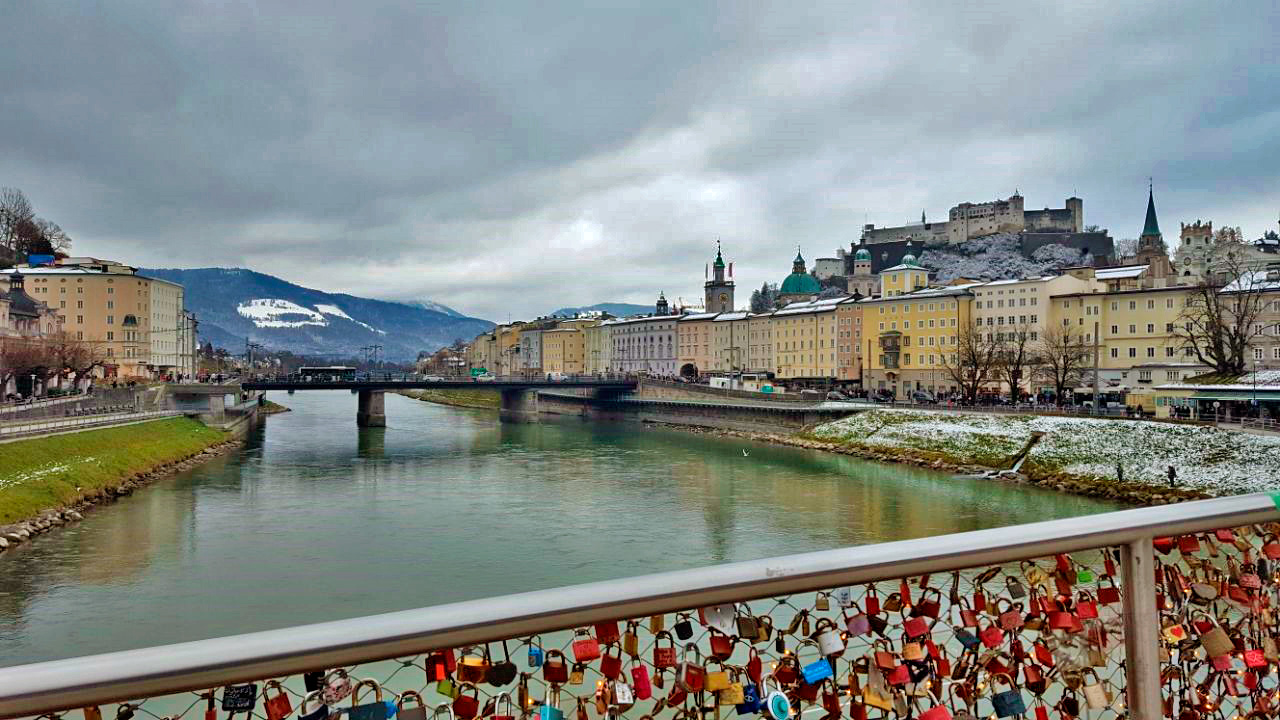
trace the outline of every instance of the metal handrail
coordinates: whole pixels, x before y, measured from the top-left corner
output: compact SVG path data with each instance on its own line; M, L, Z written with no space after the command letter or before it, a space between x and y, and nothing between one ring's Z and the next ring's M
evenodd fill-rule
M1258 494L1115 512L941 536L831 550L579 585L356 618L0 669L0 717L32 715L95 704L187 691L258 679L567 629L605 620L627 618L929 573L937 573L1114 545L1145 548L1146 565L1125 581L1148 586L1132 589L1139 606L1145 606L1152 625L1133 634L1155 637L1154 591L1149 570L1151 538L1280 520L1275 496Z

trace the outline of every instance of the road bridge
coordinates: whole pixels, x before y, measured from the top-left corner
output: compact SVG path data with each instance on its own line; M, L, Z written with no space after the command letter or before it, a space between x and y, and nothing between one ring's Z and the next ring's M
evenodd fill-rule
M597 394L607 396L636 391L636 380L623 377L580 376L557 380L538 378L504 377L481 380L458 378L442 378L412 374L374 373L348 378L333 376L306 377L297 375L248 378L241 381L241 388L251 391L283 390L291 393L308 390L348 390L358 396L357 425L363 427L385 427L385 391L420 389L485 390L500 392L501 408L504 414L527 414L531 391L550 388L565 390L592 390Z

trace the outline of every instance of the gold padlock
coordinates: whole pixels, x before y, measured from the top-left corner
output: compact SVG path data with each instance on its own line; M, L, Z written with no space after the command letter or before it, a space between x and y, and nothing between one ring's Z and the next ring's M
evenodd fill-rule
M633 621L628 621L625 633L622 635L622 651L633 658L639 658L638 645L638 636L636 632L637 624Z
M585 666L581 663L574 663L570 671L568 683L574 685L579 685L584 682L585 674Z
M727 689L730 684L730 679L729 674L721 662L719 670L705 672L704 689L710 692L718 692Z
M665 630L665 615L652 615L649 620L649 629L651 633L655 634L664 630Z
M819 611L826 611L830 609L829 595L825 592L818 592L815 601L815 609Z

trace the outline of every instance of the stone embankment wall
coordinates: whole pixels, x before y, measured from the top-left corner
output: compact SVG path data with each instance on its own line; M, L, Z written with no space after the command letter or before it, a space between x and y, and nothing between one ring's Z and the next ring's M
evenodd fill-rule
M747 405L737 401L714 403L702 399L700 403L636 398L612 399L573 395L556 391L539 391L536 407L541 414L572 415L601 420L627 420L680 426L767 432L781 430L799 431L816 424L838 419L854 412L847 410L836 411L795 404L771 404Z

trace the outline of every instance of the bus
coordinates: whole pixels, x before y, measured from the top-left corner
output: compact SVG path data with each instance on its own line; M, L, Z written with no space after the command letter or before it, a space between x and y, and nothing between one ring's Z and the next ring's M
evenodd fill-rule
M356 368L346 366L332 366L320 367L299 367L298 374L304 382L326 382L351 381L355 379Z

